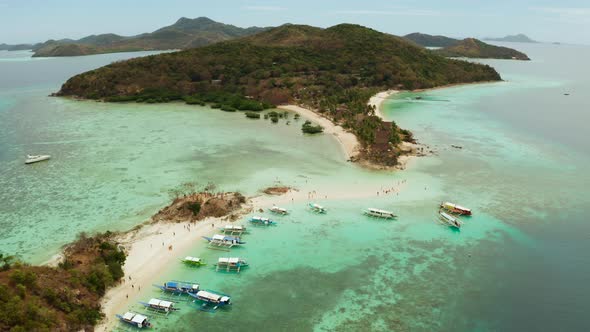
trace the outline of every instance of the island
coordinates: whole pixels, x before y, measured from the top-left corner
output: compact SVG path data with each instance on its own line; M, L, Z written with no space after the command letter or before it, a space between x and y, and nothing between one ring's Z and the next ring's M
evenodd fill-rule
M191 19L183 17L173 24L162 28L150 33L145 33L134 36L122 36L110 33L97 35L92 35L76 40L69 39L51 40L29 47L35 51L33 57L45 57L74 56L120 52L183 49L207 45L217 42L258 33L267 29L256 27L242 28L214 21L206 17Z
M451 46L456 44L461 40L440 35L433 35L415 32L404 36L403 38L407 39L421 46L426 47L446 47Z
M467 38L455 44L441 49L435 50L436 53L448 57L486 58L497 59L528 60L531 60L526 54L510 48L492 45L483 42L474 38Z
M219 106L235 107L242 110L258 110L274 105L295 104L321 115L355 135L360 143L358 153L350 157L351 161L364 161L383 166L395 166L402 151L399 144L403 141L413 141L411 133L398 127L394 122L385 122L375 114L375 107L368 104L370 97L381 91L396 89L412 90L438 87L452 84L497 81L501 80L500 75L490 66L441 57L402 38L353 24L341 24L325 29L302 25L284 25L255 35L198 48L117 62L70 78L55 95L114 102L163 102L184 100L191 103L215 103Z
M531 43L539 43L539 42L532 39L527 36L528 35L522 34L517 34L515 35L508 35L504 37L498 38L492 38L488 37L483 39L489 41L508 42Z

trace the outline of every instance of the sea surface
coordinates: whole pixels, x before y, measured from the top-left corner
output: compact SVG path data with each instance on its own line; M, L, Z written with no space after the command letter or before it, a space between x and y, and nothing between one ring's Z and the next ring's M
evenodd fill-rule
M302 191L322 193L314 200L329 209L325 216L309 212L304 201L286 204L292 214L276 218L277 227L252 229L244 238L247 243L230 254L207 249L197 238L191 254L212 263L221 255L246 257L251 266L238 275L215 272L211 264L196 270L180 265L157 276L158 281L187 280L232 295L233 305L214 314L200 311L195 303L178 298L182 310L166 317L153 317L156 331L255 331L590 331L590 285L590 228L587 217L590 209L590 141L588 137L590 106L585 94L590 88L590 46L531 44L506 44L528 53L532 61L485 60L503 76L504 82L447 88L418 93L401 93L384 102L383 115L411 131L431 155L414 159L407 170L396 172L368 171L346 162L336 141L328 135L306 136L300 133L300 121L291 117L278 123L247 119L241 114L179 104L145 105L86 102L50 97L69 76L116 61L152 53L127 53L66 58L30 58L29 52L0 52L0 252L13 253L32 263L43 263L83 231L126 230L144 221L170 200L172 191L187 183L214 184L221 190L238 190L256 196L262 188L277 184L291 185ZM446 199L474 209L459 233L436 223L437 204ZM369 207L390 209L400 216L397 221L383 221L362 216L360 210ZM23 164L25 154L52 154L51 161L28 166ZM145 284L138 298L145 300L163 295Z

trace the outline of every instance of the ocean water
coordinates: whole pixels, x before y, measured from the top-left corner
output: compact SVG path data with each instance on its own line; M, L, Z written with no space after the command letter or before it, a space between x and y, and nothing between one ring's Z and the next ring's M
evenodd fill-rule
M330 192L329 196L317 200L329 209L326 215L311 214L303 202L288 203L291 215L276 218L278 227L254 228L244 238L247 243L230 254L206 249L203 241L196 240L191 253L212 263L220 256L241 256L252 266L238 275L218 273L209 265L196 270L180 265L155 277L157 281L188 280L231 295L234 305L213 314L202 312L191 301L180 301L181 310L165 318L154 317L156 331L228 330L309 331L510 331L539 330L582 331L590 328L584 314L589 310L590 230L586 218L590 200L586 187L590 184L590 144L586 137L589 104L582 94L590 85L584 62L590 47L518 44L534 61L484 61L498 69L506 82L441 89L415 94L403 92L384 103L384 114L412 132L433 154L416 160L403 172L369 172L344 161L337 143L327 135L311 137L302 135L296 122L276 124L245 119L243 115L178 104L159 105L111 104L74 101L45 97L70 75L116 60L109 55L62 59L0 61L0 73L10 70L14 78L0 74L0 251L17 253L32 262L42 262L82 231L127 229L149 217L169 200L169 190L188 182L215 183L224 190L240 190L249 195L277 182L307 191ZM434 222L439 201L452 199L475 210L459 233ZM362 216L359 211L369 206L390 209L400 215L397 221L383 221ZM49 162L26 167L21 162L26 153L49 153L55 157ZM145 284L138 300L162 295ZM401 189L392 194L375 193L390 186ZM35 74L43 68L52 73L45 78ZM121 59L138 54L120 54Z

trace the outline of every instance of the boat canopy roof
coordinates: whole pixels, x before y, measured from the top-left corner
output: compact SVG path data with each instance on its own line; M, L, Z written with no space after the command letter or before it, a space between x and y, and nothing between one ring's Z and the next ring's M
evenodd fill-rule
M152 306L156 306L166 308L170 308L173 306L173 302L167 301L162 300L153 298L147 303Z
M221 257L218 259L218 263L238 263L240 260L240 258L236 257L229 257L231 258L225 257Z
M183 283L175 281L169 281L171 282L167 282L166 285L167 287L176 288L184 288L199 289L199 284Z
M197 294L197 296L203 298L213 301L219 301L222 297L222 296L211 292L205 291L199 291Z
M244 226L240 225L233 225L229 224L224 226L224 229L229 230L243 230L244 228Z
M452 216L444 212L440 212L440 215L444 218L449 221L453 221L453 223L457 219Z
M265 221L269 221L271 219L259 216L255 216L253 217L252 218L252 219L257 220Z
M368 208L369 211L372 212L384 214L392 214L393 216L393 212L385 210L383 210L375 208Z
M471 209L452 203L448 202L446 202L442 204L445 206L451 208L459 209L460 210L471 211Z
M135 314L131 312L126 312L123 316L122 315L123 319L131 321L131 320L135 315Z
M315 208L321 209L325 208L324 207L318 204L314 203L312 203L311 206Z
M278 207L276 206L274 206L270 209L272 210L284 212L288 211L284 208Z
M131 321L135 323L143 324L142 323L147 320L147 316L146 316L139 314L135 314Z
M214 240L224 240L226 237L224 235L216 234L211 238Z
M185 258L186 261L197 262L195 263L200 262L201 262L201 259L197 257L187 256Z

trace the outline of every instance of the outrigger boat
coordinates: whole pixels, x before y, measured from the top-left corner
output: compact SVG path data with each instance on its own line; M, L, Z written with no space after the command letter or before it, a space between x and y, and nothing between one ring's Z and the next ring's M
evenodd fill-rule
M468 215L468 216L472 215L472 210L468 208L452 203L448 202L444 202L440 204L440 207L448 212L456 214L464 215Z
M217 266L216 267L216 271L235 272L239 273L242 268L249 266L249 264L244 259L235 257L220 257L218 260Z
M27 155L26 157L25 164L30 164L38 162L43 161L50 159L51 156L49 155Z
M246 233L246 227L241 225L236 225L228 224L221 228L221 232L225 233L223 234L237 235L241 235L244 233Z
M189 294L189 295L202 303L200 310L209 311L213 311L220 307L232 304L231 303L230 295L221 294L216 292L203 290L193 294Z
M312 211L317 213L324 214L327 212L325 208L322 206L318 204L314 203L310 203L309 206Z
M123 315L121 315L117 314L116 317L121 321L134 326L141 329L142 328L148 328L152 327L151 323L149 321L148 317L143 315L132 312L128 312Z
M138 302L150 310L152 310L163 313L167 314L173 311L176 311L180 309L175 307L174 306L174 302L162 300L154 298L153 298L148 302Z
M369 208L365 210L364 209L363 213L369 216L387 219L393 219L398 217L393 213L394 212L373 208Z
M179 295L186 294L190 294L198 292L200 287L198 284L192 282L174 281L169 281L161 285L152 285L158 288L165 292L168 292Z
M250 220L251 223L258 225L270 226L271 225L276 225L276 222L268 218L263 217L259 216L253 216Z
M451 227L453 227L457 229L460 229L462 224L458 219L452 216L445 212L440 211L442 212L439 212L439 220L445 224L446 224Z
M241 242L241 238L236 236L232 236L217 234L216 234L212 237L202 237L209 242L209 247L212 248L214 247L219 248L225 248L229 249L234 246L244 244L246 243L242 241Z
M272 206L274 207L270 208L270 211L276 214L283 215L287 215L288 213L287 209L276 206Z
M189 256L186 256L185 258L181 260L181 261L187 265L192 266L198 267L206 264L204 262L201 258Z

